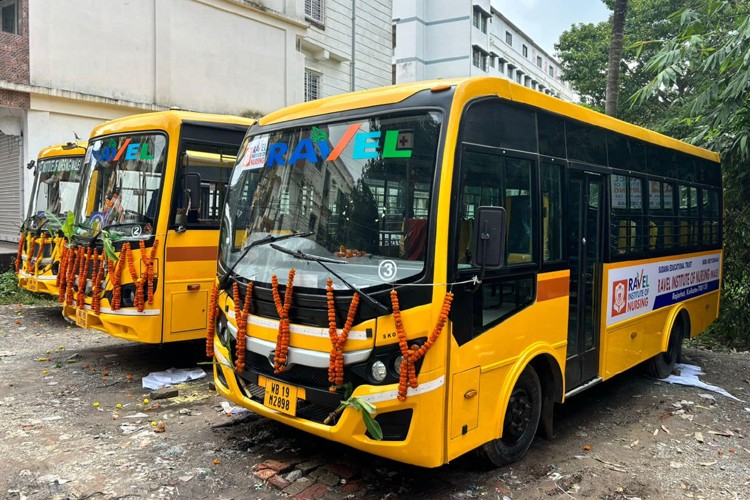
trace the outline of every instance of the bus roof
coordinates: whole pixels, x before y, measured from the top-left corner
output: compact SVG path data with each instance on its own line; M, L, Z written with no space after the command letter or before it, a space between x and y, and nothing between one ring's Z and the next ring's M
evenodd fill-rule
M83 156L85 155L87 144L86 142L79 141L77 142L70 142L51 145L40 150L38 154L38 160L55 157L60 157Z
M291 106L269 114L259 120L261 126L315 116L382 105L394 104L402 101L418 92L431 89L442 90L449 86L455 87L455 97L468 99L484 95L497 95L502 98L540 108L556 114L636 138L652 144L670 148L716 162L720 161L718 153L713 152L603 114L573 103L558 99L503 78L501 77L476 77L432 80L395 85L334 96Z
M185 111L170 110L166 111L143 113L122 117L105 122L92 129L91 138L107 135L136 131L160 129L158 130L176 131L182 123L190 121L198 122L237 125L247 127L254 124L256 120L232 115L211 114Z

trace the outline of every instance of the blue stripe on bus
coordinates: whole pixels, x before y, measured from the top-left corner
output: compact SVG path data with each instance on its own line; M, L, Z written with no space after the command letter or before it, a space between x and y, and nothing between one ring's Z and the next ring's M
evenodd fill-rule
M692 298L717 290L719 287L719 280L716 280L708 282L690 286L679 290L673 291L656 296L653 308L654 310L671 305Z

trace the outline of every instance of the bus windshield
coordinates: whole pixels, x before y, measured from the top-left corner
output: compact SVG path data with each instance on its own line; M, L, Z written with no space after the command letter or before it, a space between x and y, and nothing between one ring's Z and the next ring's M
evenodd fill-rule
M32 199L32 204L29 216L39 215L41 213L50 213L58 215L71 211L74 207L77 192L79 185L83 156L51 158L39 160Z
M246 138L233 171L220 237L220 258L225 269L235 265L234 272L247 279L270 283L273 275L285 276L292 267L296 269L295 285L323 290L330 274L324 266L333 270L356 288L363 288L415 277L424 270L431 193L442 119L440 112L423 111L373 116L355 121L335 122L262 133ZM239 262L235 262L246 247L257 241ZM289 252L298 252L312 260L299 260ZM274 238L283 236L276 243L268 244ZM316 260L325 259L323 266ZM298 232L299 237L287 237Z
M76 215L76 224L85 232L107 229L113 234L124 237L147 237L152 234L158 210L159 195L167 150L167 141L163 134L132 134L92 139L89 144L85 159L83 176Z

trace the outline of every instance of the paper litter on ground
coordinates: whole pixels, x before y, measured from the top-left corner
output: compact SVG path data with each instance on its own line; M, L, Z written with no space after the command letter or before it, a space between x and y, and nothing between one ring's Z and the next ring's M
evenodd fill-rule
M159 388L205 377L206 373L201 368L181 369L170 368L169 370L158 372L152 372L142 379L142 387L155 390Z
M704 374L699 366L677 363L674 369L681 371L679 376L672 374L660 381L674 384L692 386L718 393L735 400L742 401L731 394L722 388L717 386L708 384L700 380L699 376Z

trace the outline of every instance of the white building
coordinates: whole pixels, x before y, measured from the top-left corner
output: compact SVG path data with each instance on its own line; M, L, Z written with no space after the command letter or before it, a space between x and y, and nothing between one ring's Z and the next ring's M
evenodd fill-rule
M504 77L536 90L571 101L577 101L577 97L568 83L560 80L560 64L542 49L521 30L492 6L490 0L396 0L394 4L393 20L394 38L394 81L398 83L437 78L484 75Z
M93 127L106 120L130 114L173 107L204 112L259 115L302 101L391 83L391 0L107 0L106 4L100 0L0 0L0 179L0 241L17 241L18 229L30 197L31 173L22 167L47 145L74 140L74 133L86 140Z

